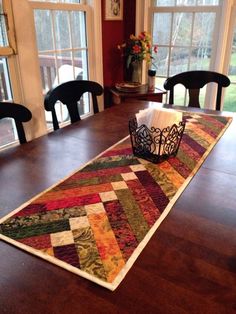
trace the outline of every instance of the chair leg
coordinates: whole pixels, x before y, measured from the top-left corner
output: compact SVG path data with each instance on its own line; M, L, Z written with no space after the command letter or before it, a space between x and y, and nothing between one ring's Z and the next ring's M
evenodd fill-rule
M19 122L15 121L17 131L19 140L20 143L22 144L27 142L25 135L25 134L22 122Z
M55 109L53 110L52 111L52 117L54 131L55 130L59 129L59 126L57 118Z

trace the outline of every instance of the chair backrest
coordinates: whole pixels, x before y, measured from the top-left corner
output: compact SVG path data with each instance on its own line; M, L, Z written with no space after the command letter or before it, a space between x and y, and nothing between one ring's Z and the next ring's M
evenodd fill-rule
M189 72L184 72L171 77L166 79L164 86L165 89L170 91L169 98L169 104L174 104L174 86L178 84L183 84L187 90L188 88L189 96L189 103L188 105L192 107L196 107L200 108L199 97L200 89L209 83L213 82L218 84L217 89L217 95L215 107L216 110L220 110L221 106L222 87L226 87L230 85L230 81L228 77L220 73L209 71L187 71Z
M21 143L22 144L27 142L23 126L23 122L27 122L27 121L31 120L32 116L31 111L24 106L20 104L9 102L0 102L0 119L6 118L10 118L14 119L18 136L20 144Z
M76 121L80 120L80 116L78 108L78 102L83 94L86 92L88 92L92 94L93 109L94 113L98 113L99 111L98 109L97 96L102 95L103 91L103 87L98 83L93 81L83 80L73 80L75 81L70 81L63 83L52 89L46 94L44 102L45 110L52 112L52 117L54 130L59 129L58 119L57 118L55 109L55 105L57 101L61 101L65 105L66 105L68 110L71 122L72 123L76 122Z

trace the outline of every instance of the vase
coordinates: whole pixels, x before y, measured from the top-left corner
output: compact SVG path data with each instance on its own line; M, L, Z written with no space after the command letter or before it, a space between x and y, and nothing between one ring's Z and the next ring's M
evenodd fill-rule
M133 82L141 83L142 81L142 61L133 61L131 64L132 71L131 80Z

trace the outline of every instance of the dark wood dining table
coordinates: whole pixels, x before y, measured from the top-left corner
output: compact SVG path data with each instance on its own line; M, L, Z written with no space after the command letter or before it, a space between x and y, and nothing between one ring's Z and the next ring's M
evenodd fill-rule
M2 241L0 243L0 313L51 314L64 313L188 313L236 313L236 136L236 122L234 118L233 121L192 180L174 205L170 213L157 230L118 288L112 292L96 284ZM147 107L152 103L144 101L137 101L114 106L102 112L22 145L16 146L0 151L0 217L4 216L25 202L71 173L128 134L128 121L139 110ZM218 112L200 110L208 113L225 114ZM199 111L192 108L186 108L186 110Z

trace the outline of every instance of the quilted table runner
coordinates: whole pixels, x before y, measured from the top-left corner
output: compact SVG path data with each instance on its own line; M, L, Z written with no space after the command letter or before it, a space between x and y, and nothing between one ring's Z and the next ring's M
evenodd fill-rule
M168 213L175 202L230 123L232 118L192 113L183 113L186 126L177 156L172 157L158 165L133 156L129 136L97 157L82 168L51 188L45 191L0 220L0 238L14 245L109 289L114 290L121 282L151 237Z

